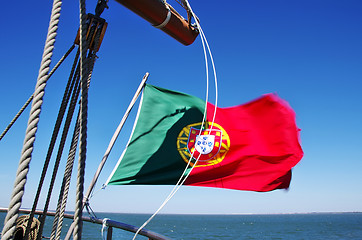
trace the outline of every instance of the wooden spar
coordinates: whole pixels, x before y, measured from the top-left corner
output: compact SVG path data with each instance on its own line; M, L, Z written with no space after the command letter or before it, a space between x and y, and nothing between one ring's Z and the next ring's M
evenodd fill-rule
M186 20L175 11L172 7L168 8L162 0L115 0L120 3L152 24L154 26L159 26L165 24L165 25L159 28L166 33L183 44L188 45L192 44L196 38L198 34L198 30L194 27ZM167 15L170 14L170 17Z

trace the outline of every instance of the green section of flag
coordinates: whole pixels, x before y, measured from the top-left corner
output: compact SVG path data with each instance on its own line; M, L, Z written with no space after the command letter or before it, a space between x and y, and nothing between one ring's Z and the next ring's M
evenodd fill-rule
M180 177L186 166L185 162L181 157L177 149L177 138L182 129L188 125L194 123L201 122L205 105L204 101L196 97L181 93L153 86L147 84L144 89L141 107L133 134L120 162L113 173L108 184L112 185L125 184L175 184Z

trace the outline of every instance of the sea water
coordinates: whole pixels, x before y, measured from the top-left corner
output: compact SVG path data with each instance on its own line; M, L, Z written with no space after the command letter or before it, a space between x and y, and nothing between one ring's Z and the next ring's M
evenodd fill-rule
M159 233L172 239L185 240L217 240L222 239L226 240L247 239L322 239L362 239L362 213L311 213L307 214L283 214L261 215L172 215L164 214L158 215L147 225L146 229ZM97 218L109 218L113 220L118 221L137 226L141 225L147 220L150 215L144 214L96 213ZM96 224L88 223L84 222L82 239L90 240L97 239L102 239L101 231L103 226ZM133 234L117 229L113 229L113 239L132 239ZM50 235L51 224L48 223L43 235L47 236ZM5 213L0 213L1 229L3 226ZM66 220L65 225L69 227L70 220ZM51 221L53 217L47 217L47 221ZM148 239L140 236L136 239Z

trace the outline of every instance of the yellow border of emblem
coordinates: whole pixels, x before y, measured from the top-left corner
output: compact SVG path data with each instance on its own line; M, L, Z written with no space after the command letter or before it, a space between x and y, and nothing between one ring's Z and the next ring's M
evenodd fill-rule
M218 124L214 122L213 127L215 129L217 129L222 131L222 135L221 146L219 152L211 159L206 161L200 162L202 161L198 161L196 166L194 167L202 167L214 165L220 163L224 158L230 147L230 140L229 136L225 130ZM190 124L183 128L180 132L177 138L177 149L183 160L187 163L188 163L191 157L191 154L188 149L187 146L189 136L190 128L193 127L198 127L200 128L202 123L200 122L198 123ZM192 157L190 165L193 166L195 159L193 158ZM206 122L205 126L206 125L208 126L212 124L212 122Z

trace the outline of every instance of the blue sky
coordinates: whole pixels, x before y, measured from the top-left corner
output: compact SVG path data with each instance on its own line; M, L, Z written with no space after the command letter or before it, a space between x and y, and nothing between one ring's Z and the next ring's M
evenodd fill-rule
M271 0L222 2L213 1L189 1L200 20L214 56L218 78L219 106L224 107L245 103L267 93L274 92L287 101L296 112L298 125L301 129L301 141L305 156L294 169L290 191L276 191L265 193L193 187L182 187L164 209L162 213L271 213L362 211L362 103L362 2L357 0L343 1L289 1ZM192 45L185 47L114 1L110 0L108 9L102 15L109 23L96 63L89 94L88 149L86 176L87 187L99 163L118 124L145 72L150 72L148 83L204 98L206 86L204 62L200 38ZM0 17L2 24L0 71L1 86L0 91L0 132L4 129L32 93L37 77L50 17L51 3L36 4L22 0L15 3L6 1L2 4L4 10ZM48 143L72 60L69 58L49 82L46 90L40 122L22 207L31 207ZM172 186L110 186L100 192L97 184L97 192L91 201L93 211L132 212L154 212L171 190ZM0 143L0 160L2 164L0 171L0 207L8 207L29 113L29 108ZM71 45L76 33L78 21L78 3L64 1L52 67ZM100 178L100 183L105 182L117 161L128 139L135 115L134 110L111 154ZM94 12L95 1L87 1L87 12ZM211 85L210 102L214 100L213 89ZM74 205L74 192L70 200L70 206Z

